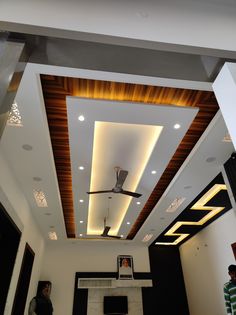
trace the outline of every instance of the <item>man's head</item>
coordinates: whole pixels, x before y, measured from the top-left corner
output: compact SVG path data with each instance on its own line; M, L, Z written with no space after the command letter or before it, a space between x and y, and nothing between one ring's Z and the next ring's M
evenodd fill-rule
M38 286L37 295L42 295L46 297L49 297L50 296L51 286L51 282L49 281L40 281Z
M236 281L236 265L229 265L228 269L228 273L231 278L231 280Z

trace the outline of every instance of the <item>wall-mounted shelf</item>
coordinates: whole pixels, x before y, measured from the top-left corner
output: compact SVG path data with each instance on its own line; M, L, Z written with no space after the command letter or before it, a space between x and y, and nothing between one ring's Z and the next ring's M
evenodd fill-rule
M153 286L152 281L151 279L143 279L123 280L119 280L112 278L78 278L78 288L98 288L96 289L103 288L119 288L124 287L128 288L128 287L132 288L137 287L151 287Z

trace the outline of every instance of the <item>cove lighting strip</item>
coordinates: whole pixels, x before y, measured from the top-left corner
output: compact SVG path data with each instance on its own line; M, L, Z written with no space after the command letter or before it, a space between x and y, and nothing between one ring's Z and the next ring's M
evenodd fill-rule
M186 221L179 221L174 224L165 234L165 236L180 236L173 242L156 242L155 245L176 245L179 243L188 236L191 234L177 233L174 232L177 230L182 226L187 225L195 225L199 226L204 224L224 209L226 207L221 207L205 206L214 196L222 190L227 190L226 185L222 184L215 184L212 188L199 199L191 208L191 210L205 210L209 212L198 222Z

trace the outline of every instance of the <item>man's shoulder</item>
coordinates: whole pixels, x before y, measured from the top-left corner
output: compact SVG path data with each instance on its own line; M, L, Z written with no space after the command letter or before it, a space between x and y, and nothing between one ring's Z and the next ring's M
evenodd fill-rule
M236 283L231 282L233 281L229 281L224 284L224 288L236 287Z
M227 281L224 285L224 288L228 288L231 284L231 281Z

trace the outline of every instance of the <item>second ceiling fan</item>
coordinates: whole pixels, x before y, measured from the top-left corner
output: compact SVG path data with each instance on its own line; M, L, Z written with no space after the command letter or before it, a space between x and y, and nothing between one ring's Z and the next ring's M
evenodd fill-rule
M141 194L125 190L122 188L126 178L128 174L128 172L127 170L123 170L119 167L115 167L116 175L116 183L114 187L113 188L109 190L105 190L97 191L87 192L88 194L92 194L111 193L118 193L131 196L132 197L138 198L143 195Z

